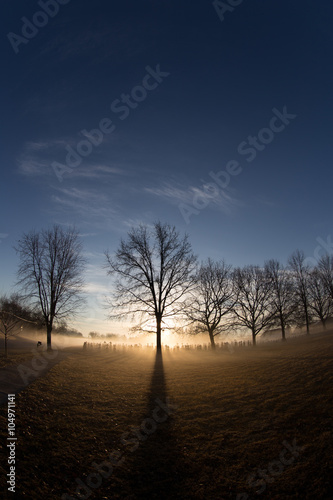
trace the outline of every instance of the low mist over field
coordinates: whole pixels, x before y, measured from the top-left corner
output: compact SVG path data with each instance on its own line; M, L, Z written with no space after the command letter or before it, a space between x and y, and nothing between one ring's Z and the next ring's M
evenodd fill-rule
M127 347L131 346L136 348L155 347L156 339L156 334L153 332L145 334L131 334L129 331L127 335L121 334L106 334L95 337L54 334L52 343L54 349L63 349L69 347L83 348L84 344L91 348L97 349L108 346ZM182 349L189 348L192 350L210 350L211 346L209 340L208 334L181 334L169 331L163 334L162 348L178 348ZM18 349L35 349L38 341L41 341L44 347L46 347L45 336L45 332L40 330L29 330L29 332L21 333L9 339L9 349L15 351ZM218 336L215 340L217 348L232 350L238 348L252 345L251 336L248 332L240 331ZM259 344L277 342L281 340L281 330L274 330L262 334L257 341ZM305 334L304 329L294 329L288 332L288 339L293 339ZM312 333L317 333L322 331L322 327L319 325L312 325ZM0 345L0 355L3 351L3 341Z
M17 418L19 435L17 480L22 495L34 490L34 499L82 498L83 493L97 499L106 498L190 498L249 499L263 493L267 499L309 498L330 499L333 491L331 461L332 454L331 421L333 398L333 380L332 363L333 331L309 336L302 335L287 342L272 342L231 350L163 349L159 356L153 348L118 347L114 350L103 348L70 349L68 357L30 385L16 397ZM6 409L2 407L0 417L1 429L5 429ZM6 467L0 465L0 472L4 475ZM3 498L13 498L6 492ZM0 439L6 439L3 430Z

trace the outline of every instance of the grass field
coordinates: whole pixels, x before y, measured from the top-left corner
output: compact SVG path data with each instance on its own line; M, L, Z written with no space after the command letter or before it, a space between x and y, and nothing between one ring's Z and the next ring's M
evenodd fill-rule
M25 350L26 349L11 349L8 354L8 358L4 357L4 355L0 356L0 369L13 364L19 364L27 362L32 359L33 355L33 353Z
M5 492L2 498L53 499L79 498L102 499L225 499L243 500L257 498L276 499L333 499L332 430L333 374L332 367L333 331L281 342L273 342L230 352L163 351L162 359L152 350L136 350L101 352L94 350L73 350L68 358L51 369L46 376L34 382L16 397L16 422L18 439L16 449L16 496L6 490L7 458L7 407L2 407L0 412L1 434L1 490Z

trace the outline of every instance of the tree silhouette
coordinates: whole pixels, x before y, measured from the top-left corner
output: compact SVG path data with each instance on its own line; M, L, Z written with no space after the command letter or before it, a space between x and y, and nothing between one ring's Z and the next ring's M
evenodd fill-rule
M322 324L324 329L326 328L326 321L331 315L333 311L333 300L328 288L327 287L323 276L318 268L316 268L310 271L308 283L309 301L309 308L315 316L320 320Z
M325 286L333 301L333 257L332 255L324 254L320 259L317 266L318 271Z
M150 231L147 226L142 225L129 231L127 241L122 240L113 259L108 252L105 252L108 274L117 276L111 306L110 318L122 318L130 313L153 317L156 322L156 340L157 350L161 350L161 327L163 319L175 316L183 311L186 295L194 285L194 274L196 259L192 252L191 246L186 235L181 239L179 234L174 227L157 221Z
M251 329L253 345L256 345L256 337L262 330L270 325L274 316L274 308L271 295L272 291L271 283L267 278L265 271L257 266L250 265L243 268L237 268L233 274L234 284L237 295L237 301L234 310L236 318L236 326L245 327Z
M24 312L20 304L20 297L16 294L12 294L9 298L5 296L0 297L0 333L4 335L5 347L5 356L7 359L8 353L8 338L14 336L20 331L23 320L23 316Z
M34 231L24 234L18 243L16 250L20 259L17 284L23 289L39 308L43 316L47 332L47 348L51 350L51 334L54 322L75 315L77 311L83 304L83 283L82 274L86 263L81 255L82 249L77 230L73 228L63 229L58 225L54 225L51 229L43 230L39 232Z
M276 260L270 259L265 265L265 270L267 278L270 282L272 295L271 296L273 306L275 310L276 323L280 325L282 333L282 339L286 340L285 332L287 327L292 323L296 308L295 289L292 277L288 271Z
M198 325L197 331L204 331L208 332L212 348L215 349L215 336L228 327L221 324L222 320L232 311L236 301L231 272L231 266L226 265L224 261L219 262L215 262L208 258L206 263L202 264L196 276L196 286L191 295L188 306L186 310L186 315L188 319Z
M293 275L295 285L296 295L298 299L300 308L302 312L302 315L305 321L307 334L311 333L310 332L310 322L309 299L309 284L310 268L305 262L305 257L304 252L300 250L296 250L291 256L288 261L291 270Z

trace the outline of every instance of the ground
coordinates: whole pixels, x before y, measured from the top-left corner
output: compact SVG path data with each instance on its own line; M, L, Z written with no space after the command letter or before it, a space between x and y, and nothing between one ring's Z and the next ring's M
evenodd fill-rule
M163 351L162 357L157 357L153 349L141 350L71 349L68 357L16 396L16 422L18 439L16 449L16 498L39 499L83 498L98 499L227 499L242 500L258 498L275 499L329 499L333 497L332 428L333 377L332 370L333 336L331 332L305 336L285 342L274 342L240 349L220 351ZM0 411L0 442L2 446L0 459L1 491L5 492L3 498L13 498L5 483L8 471L6 442L7 434L7 408L5 404Z

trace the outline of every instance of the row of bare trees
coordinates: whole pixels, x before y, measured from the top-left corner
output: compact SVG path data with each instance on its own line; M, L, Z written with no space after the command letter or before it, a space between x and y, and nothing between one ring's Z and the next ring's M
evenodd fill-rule
M210 259L199 267L186 235L182 240L174 227L158 222L149 230L145 225L129 231L127 240L122 240L118 250L113 257L106 253L108 274L116 277L116 288L110 303L113 318L120 318L130 313L148 315L156 320L157 349L161 349L161 333L163 320L177 316L188 324L192 325L196 332L208 332L212 347L215 348L215 337L224 331L248 328L251 332L254 345L259 332L279 326L285 341L287 327L305 325L308 333L312 321L317 319L321 321L324 327L333 310L333 256L323 256L315 268L308 267L303 251L296 250L289 259L288 266L284 267L276 260L267 261L263 268L251 265L240 268L233 269L223 261L215 262Z
M330 254L322 257L315 268L309 268L303 253L298 250L292 254L286 268L275 260L268 261L263 268L252 265L234 269L223 261L215 262L210 259L200 265L193 251L187 235L181 237L175 227L157 221L152 227L142 225L131 229L114 254L105 251L105 271L115 279L114 286L110 300L110 318L119 319L131 314L153 319L156 326L156 346L160 351L163 325L171 318L192 326L194 330L208 333L213 348L218 334L231 329L250 329L254 345L259 333L270 328L279 327L285 340L287 327L306 325L307 333L313 320L319 319L324 327L333 310L333 258ZM64 229L55 224L52 228L38 232L32 231L23 235L16 248L20 260L17 284L44 323L47 335L47 346L51 350L51 334L54 323L75 315L84 305L83 292L85 263L78 231L73 228ZM5 341L20 315L11 305L2 301L0 305L0 330L5 336Z
M306 330L309 334L311 321L320 320L324 329L333 311L333 257L326 255L322 257L315 268L311 268L307 265L303 251L297 250L291 256L288 263L288 267L284 267L276 260L269 260L262 268L252 265L234 269L222 262L214 262L210 259L200 267L192 294L192 299L185 314L188 318L198 325L198 331L204 331L208 332L212 347L214 347L214 337L226 330L246 328L251 331L254 345L259 333L267 329L281 328L282 340L286 340L286 330L293 326L300 327L306 324Z

